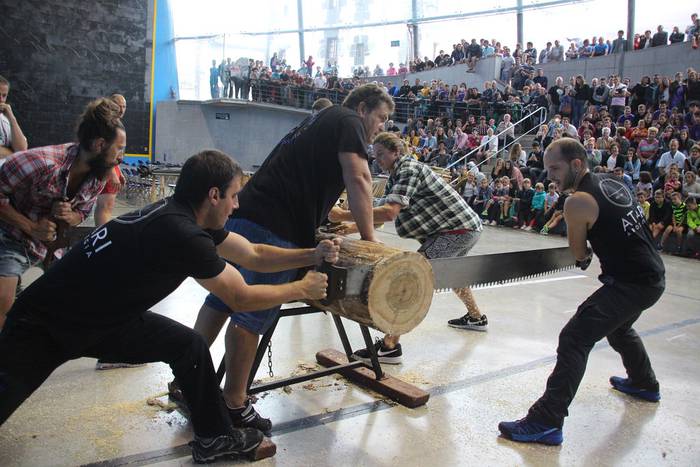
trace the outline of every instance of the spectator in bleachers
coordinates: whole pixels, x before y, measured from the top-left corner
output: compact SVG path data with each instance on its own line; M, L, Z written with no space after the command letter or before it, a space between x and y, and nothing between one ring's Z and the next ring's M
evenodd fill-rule
M657 32L653 36L651 43L651 47L655 47L669 44L668 43L668 33L664 30L662 25L657 26Z
M567 50L565 54L566 60L575 60L579 58L579 50L576 46L576 44L572 42Z
M664 175L667 169L671 164L675 164L679 167L684 167L686 158L684 154L679 150L679 141L675 138L671 140L669 147L669 151L661 155L658 161L657 168L660 175Z
M612 42L612 48L610 53L619 53L627 50L627 42L624 36L624 31L619 29L617 38Z
M694 144L690 150L688 159L686 157L686 170L696 171L695 172L700 174L700 145Z
M635 184L639 182L641 167L641 162L634 148L629 148L627 152L627 159L624 165L624 170L625 174L629 175L633 183Z
M499 123L495 132L500 135L498 138L500 147L504 147L510 144L515 138L515 129L514 125L511 120L511 115L507 113L503 115L503 119Z
M678 30L680 29L676 26L674 26L671 34L669 38L670 43L672 44L679 43L684 41L685 35Z
M700 209L698 206L698 198L690 197L686 199L687 216L686 219L687 228L686 247L686 256L690 256L694 254L695 258L700 258L700 253L695 245L695 252L692 249L696 240L695 237L700 235Z
M671 224L666 227L662 236L661 243L661 248L668 248L668 239L672 232L676 237L676 253L682 253L682 248L683 236L687 229L687 224L686 220L687 216L687 209L685 203L683 202L681 193L674 191L671 196L671 210L672 208Z
M0 75L0 161L8 156L16 152L27 150L28 146L27 140L13 112L11 105L6 102L10 91L10 84L8 80Z
M590 100L592 99L592 92L590 86L586 83L584 78L581 74L575 77L574 92L574 96L573 109L572 122L575 126L579 126L581 122L585 108Z
M650 206L648 223L653 237L657 242L657 249L661 250L661 243L657 240L665 231L668 226L672 225L672 210L670 202L665 199L663 190L659 189L654 192L654 199Z
M684 198L700 198L700 182L698 182L696 173L690 170L686 170L684 174L683 182L681 191Z
M602 159L602 154L600 150L596 148L596 144L595 139L592 137L585 140L584 147L586 151L589 170L593 171L595 167L600 166ZM606 150L606 155L609 150L609 146Z

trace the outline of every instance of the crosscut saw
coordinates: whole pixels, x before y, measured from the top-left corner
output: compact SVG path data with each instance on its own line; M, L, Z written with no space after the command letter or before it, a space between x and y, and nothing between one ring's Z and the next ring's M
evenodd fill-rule
M429 259L434 275L434 288L438 293L466 287L476 288L526 280L578 267L585 269L584 265L578 263L568 247L553 248L462 257ZM328 304L337 299L360 294L366 276L371 266L359 266L351 268L344 268L325 263L319 270L328 275L327 298L321 303Z

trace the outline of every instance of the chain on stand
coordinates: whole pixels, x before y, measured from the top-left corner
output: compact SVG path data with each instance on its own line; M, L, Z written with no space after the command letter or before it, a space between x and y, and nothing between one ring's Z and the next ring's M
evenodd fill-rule
M272 346L271 339L268 343L268 349L267 353L268 359L268 365L269 375L271 378L274 377L273 369L272 364Z

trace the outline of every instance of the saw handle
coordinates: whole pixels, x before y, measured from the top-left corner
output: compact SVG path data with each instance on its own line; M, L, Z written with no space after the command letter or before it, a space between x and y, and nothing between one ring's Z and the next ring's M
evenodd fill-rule
M591 248L587 246L587 253L586 257L582 260L576 260L576 267L579 267L580 269L585 271L590 265L592 260L592 255L593 253Z
M333 301L344 298L346 295L346 288L347 270L344 268L338 267L324 260L321 265L316 268L317 271L327 275L328 285L325 299L319 301L324 305L330 305Z

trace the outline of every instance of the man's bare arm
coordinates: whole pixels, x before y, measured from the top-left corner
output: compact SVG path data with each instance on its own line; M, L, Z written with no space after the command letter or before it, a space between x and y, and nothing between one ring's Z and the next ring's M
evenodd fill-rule
M228 263L225 268L219 275L209 279L197 279L198 283L221 299L228 307L236 312L253 311L266 309L289 302L307 299L320 299L325 298L327 285L327 275L310 270L302 280L279 285L248 285L238 271Z
M567 234L569 242L569 246L576 260L582 261L589 256L587 240L588 231L597 220L599 209L595 200L590 194L578 192L573 194L565 201L563 214L567 225Z
M370 241L376 241L374 233L374 229L372 221L372 180L367 161L357 153L340 153L338 157L342 168L343 178L348 194L348 202L362 239Z
M231 262L253 271L264 272L277 272L317 265L324 259L332 263L337 262L340 240L338 239L333 241L325 240L319 243L318 248L308 248L304 249L298 248L282 248L269 245L252 243L240 235L230 232L224 241L216 247L219 255Z

